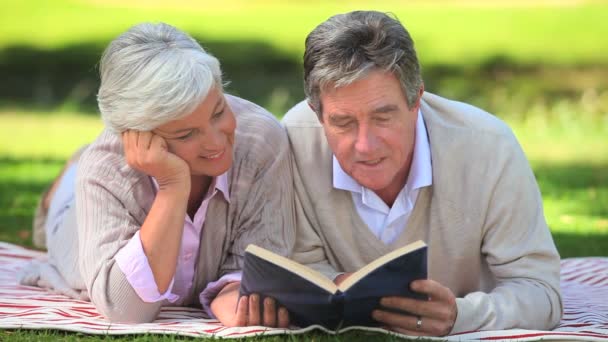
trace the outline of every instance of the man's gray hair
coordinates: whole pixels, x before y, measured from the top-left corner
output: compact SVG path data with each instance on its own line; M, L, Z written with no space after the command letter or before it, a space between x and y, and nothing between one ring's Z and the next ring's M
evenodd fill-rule
M320 117L322 112L322 105L320 99L320 93L329 87L337 88L348 85L367 76L372 70L381 70L393 73L398 79L404 92L409 107L413 107L418 99L419 91L423 83L419 64L412 39L407 31L397 19L385 13L373 11L355 11L348 13L335 15L315 28L307 37L304 56L304 84L305 92L309 102Z
M185 116L193 112L214 86L222 90L223 84L219 61L203 49L192 37L172 26L162 23L143 23L132 27L112 41L106 49L101 59L100 66L101 83L97 97L99 109L106 127L117 133L130 129L145 131L149 131L168 122Z

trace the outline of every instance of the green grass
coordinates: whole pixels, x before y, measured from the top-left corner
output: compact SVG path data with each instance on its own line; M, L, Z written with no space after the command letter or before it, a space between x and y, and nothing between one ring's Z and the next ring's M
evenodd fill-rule
M16 330L4 332L5 336L12 341L28 341L49 340L72 341L109 341L124 340L141 342L146 341L159 341L163 342L178 341L219 341L222 339L200 338L193 338L181 336L169 335L136 335L114 336L95 336L54 331L44 330L38 331ZM254 342L260 341L267 342L287 341L292 342L336 342L340 341L359 342L372 342L376 341L381 342L403 341L406 340L395 336L361 331L349 332L338 335L331 335L319 332L313 332L300 335L284 335L264 337L255 337L245 339ZM429 341L428 339L422 338L417 339L411 339L420 342ZM0 341L3 337L0 333Z
M100 120L95 117L71 114L51 115L40 115L40 113L0 113L0 177L0 240L32 246L30 240L32 215L39 195L59 171L70 153L86 142L92 140L100 131L102 126Z
M559 251L562 257L593 256L608 256L608 138L608 117L604 115L604 120L580 120L571 113L570 119L562 118L563 122L543 123L542 118L532 119L525 123L513 123L512 125L531 163L542 193L545 215Z

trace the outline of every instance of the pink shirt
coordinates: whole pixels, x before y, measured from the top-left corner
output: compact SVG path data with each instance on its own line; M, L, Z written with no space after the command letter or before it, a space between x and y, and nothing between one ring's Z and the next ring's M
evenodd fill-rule
M162 294L160 293L142 246L138 230L127 244L116 254L116 262L139 297L145 302L155 302L167 299L173 307L182 305L193 285L195 263L199 247L201 233L210 199L217 195L221 192L225 200L229 202L229 187L227 174L223 173L214 179L200 206L192 219L186 214L181 244L174 276L166 292ZM224 276L215 282L209 283L199 297L202 305L210 316L214 317L209 307L210 303L226 284L235 281L240 281L241 272L235 272ZM158 183L152 179L156 191L158 191Z

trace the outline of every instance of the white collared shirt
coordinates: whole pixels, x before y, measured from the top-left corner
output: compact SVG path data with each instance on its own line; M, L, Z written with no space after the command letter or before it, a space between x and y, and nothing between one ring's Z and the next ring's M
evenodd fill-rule
M342 169L334 154L333 159L333 188L349 191L352 196L357 212L373 234L386 244L390 244L405 231L408 219L414 207L420 188L432 185L432 168L430 146L423 118L419 109L416 125L414 150L411 165L406 184L399 193L392 207L388 206L375 192L362 186Z

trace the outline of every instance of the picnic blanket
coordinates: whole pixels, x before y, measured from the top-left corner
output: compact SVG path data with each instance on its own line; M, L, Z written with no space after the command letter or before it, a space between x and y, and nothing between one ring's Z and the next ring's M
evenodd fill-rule
M319 326L313 326L301 329L275 329L260 327L227 328L216 320L203 319L200 309L181 307L164 307L155 322L144 324L120 324L110 323L101 316L90 302L74 300L64 296L49 293L39 288L19 285L16 281L16 275L25 264L35 258L45 258L45 253L27 249L4 242L0 242L0 328L9 329L54 329L92 334L116 335L135 334L174 334L198 337L213 337L232 338L261 335L298 334L317 329L332 333ZM563 340L570 341L608 341L608 258L573 258L562 260L561 285L565 309L563 318L559 326L553 331L541 331L516 329L512 330L471 332L447 336L436 340L446 341L469 341L473 340L510 341ZM352 327L348 330L359 329L389 333L383 329Z

